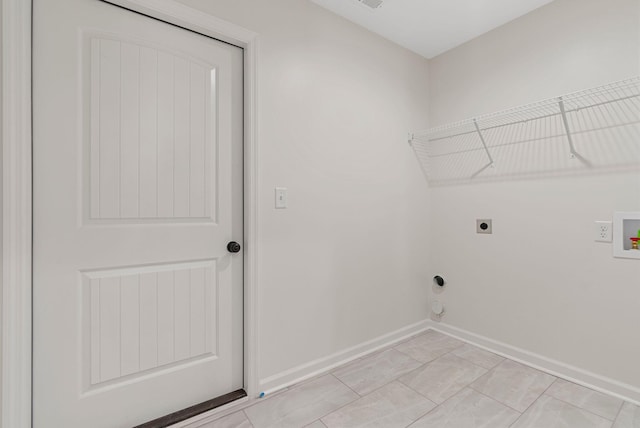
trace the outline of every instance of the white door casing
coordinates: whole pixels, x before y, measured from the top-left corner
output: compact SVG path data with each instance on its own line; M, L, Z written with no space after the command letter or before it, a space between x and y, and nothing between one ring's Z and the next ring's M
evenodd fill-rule
M34 415L35 426L70 425L71 420L79 426L118 426L141 422L243 386L242 327L242 257L227 254L226 241L242 239L242 89L241 50L98 1L66 0L66 5L36 2L34 13Z
M1 349L2 381L2 428L31 428L31 232L32 228L31 211L31 16L31 2L21 0L2 0L2 120L2 170L3 178L2 211L2 345Z

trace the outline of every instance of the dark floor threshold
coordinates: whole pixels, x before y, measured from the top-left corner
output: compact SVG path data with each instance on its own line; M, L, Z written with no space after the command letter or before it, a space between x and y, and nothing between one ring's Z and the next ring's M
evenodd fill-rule
M164 428L211 410L247 396L247 394L243 388L235 391L195 405L159 418L134 427L135 428Z

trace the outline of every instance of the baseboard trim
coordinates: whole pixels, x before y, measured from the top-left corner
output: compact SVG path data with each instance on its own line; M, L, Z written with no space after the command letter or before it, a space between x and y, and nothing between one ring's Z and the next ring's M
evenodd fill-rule
M325 373L339 366L408 338L415 335L428 330L431 325L431 320L424 320L417 323L407 326L395 331L325 357L320 358L269 377L262 379L259 383L261 391L266 395L273 393L290 386Z
M451 336L470 344L566 380L606 394L611 395L640 406L640 388L580 368L545 356L444 323L437 323L430 320L424 320L331 355L323 357L263 379L258 383L265 396L330 371L335 368L383 348L393 345L410 337L428 330L434 330Z
M600 392L614 396L640 406L640 388L582 369L563 362L546 357L469 331L443 323L436 323L432 322L428 328L454 337L458 339L497 354L510 359L532 367L558 377L589 388Z

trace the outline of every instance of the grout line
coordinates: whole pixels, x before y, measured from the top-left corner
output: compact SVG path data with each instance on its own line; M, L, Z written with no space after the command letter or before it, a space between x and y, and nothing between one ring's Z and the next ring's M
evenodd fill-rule
M399 352L411 358L414 358L412 357L407 353L395 348L396 347L392 348ZM419 362L421 361L417 360L415 361L419 361ZM424 362L423 364L425 364Z
M453 395L445 400L441 403L438 403L428 398L426 399L429 401L435 404L436 404L436 406L427 412L422 415L417 419L413 421L412 421L410 425L415 423L421 419L434 412L441 408L443 404L452 399L463 392L468 387L464 387L459 391L457 392ZM407 387L415 391L415 390L407 385ZM415 392L417 392L421 395L425 396L417 391Z
M399 379L398 378L398 382L407 387L421 396L432 402L436 404L436 406L438 406L442 403L437 403L436 401L432 400L424 394L411 386L407 384ZM422 366L416 369L417 370L418 370L422 367L430 363L426 363Z
M436 405L433 408L426 412L422 414L416 419L412 420L407 427L409 427L428 415L429 414L433 412L434 412L441 407L441 404L435 403L435 402L428 399L426 400Z
M412 424L416 422L431 413L436 411L439 408L445 403L450 400L463 393L468 387L465 387L441 403L440 404L433 402L437 405L436 406L428 412L424 414L419 418L412 422Z
M415 371L420 369L425 366L429 365L434 362L447 355L452 355L458 358L462 359L472 365L486 371L479 376L468 384L463 387L462 390L470 385L478 379L484 376L488 373L494 369L487 369L476 364L468 360L451 353L465 344L463 343L462 345L458 346L435 358L423 364L415 369L404 374L412 373L410 372ZM401 383L415 391L424 396L431 401L433 401L428 397L401 381ZM439 406L441 404L435 403ZM402 374L398 379L403 376ZM397 352L402 352L401 350Z
M543 394L548 396L549 397L576 408L596 416L603 419L613 422L615 422L615 419L619 413L619 410L623 407L621 406L613 420L599 414L597 414L590 410L582 407L573 403L569 402L565 400L549 394L548 394L546 390ZM623 406L624 405L624 401L622 401Z
M335 375L336 374L330 373L331 377L332 376L342 384L350 390L360 397L363 397L363 395L359 393L352 388Z
M625 401L624 400L618 411L614 420L613 419L613 424L614 426L617 420L618 420L622 412L622 410L627 402Z
M534 404L540 400L540 399L548 390L555 382L555 379L529 406L522 412L521 411L521 416L513 422L509 427L513 427L524 415Z
M507 404L502 402L496 398L489 395L483 392L478 390L470 385L467 387L479 394L484 396L518 413L521 416L524 412L514 408L511 406Z
M424 366L428 364L429 363L424 363L412 370L410 370L396 377L382 385L376 388L364 395L361 395L362 397L366 396L383 388L394 382L397 382L411 389L415 392L428 399L428 397L426 397L422 394L405 384L404 382L400 381L400 378L408 374L418 370ZM429 401L434 401L429 399Z
M514 408L508 404L503 402L498 399L487 394L477 389L472 385L475 381L468 385L468 387L473 390L511 409L521 414L521 415L525 412ZM505 361L510 361L515 362L509 358L503 357L503 361L502 361L479 378L475 380L477 380L487 375L499 367ZM559 378L556 378L540 395L540 396L544 394L555 382ZM525 367L532 368L527 366ZM533 402L537 401L537 399Z
M237 413L242 413L247 421L248 421L251 427L253 428L254 426L248 415L245 411L246 408L238 411ZM230 413L233 414L235 413Z
M366 356L362 358L349 363L343 366L334 369L328 374L331 374L348 387L361 396L365 396L397 380L401 377L418 369L425 364L403 353L401 353L414 362L420 365L412 369L409 369L392 377L392 379L386 382L382 385L374 389L363 395L354 390L350 387L335 374L335 372L343 368L347 368L347 367L361 363L368 358L373 358L380 354L377 352L368 357ZM388 350L382 351L387 352Z
M352 388L347 387L348 389L352 391L356 394L357 398L349 401L344 404L343 405L331 410L314 420L320 420L325 417L336 412L361 399L362 398L359 394L355 393L356 392L350 389ZM341 381L331 374L328 375L331 376L339 382L344 385Z

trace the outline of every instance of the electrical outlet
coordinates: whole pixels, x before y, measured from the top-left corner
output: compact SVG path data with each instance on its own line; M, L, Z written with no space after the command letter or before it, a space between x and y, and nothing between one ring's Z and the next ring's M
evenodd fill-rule
M476 222L476 232L479 234L492 234L492 220L490 219L477 219Z
M596 221L595 223L594 236L594 240L597 242L612 242L612 221Z

